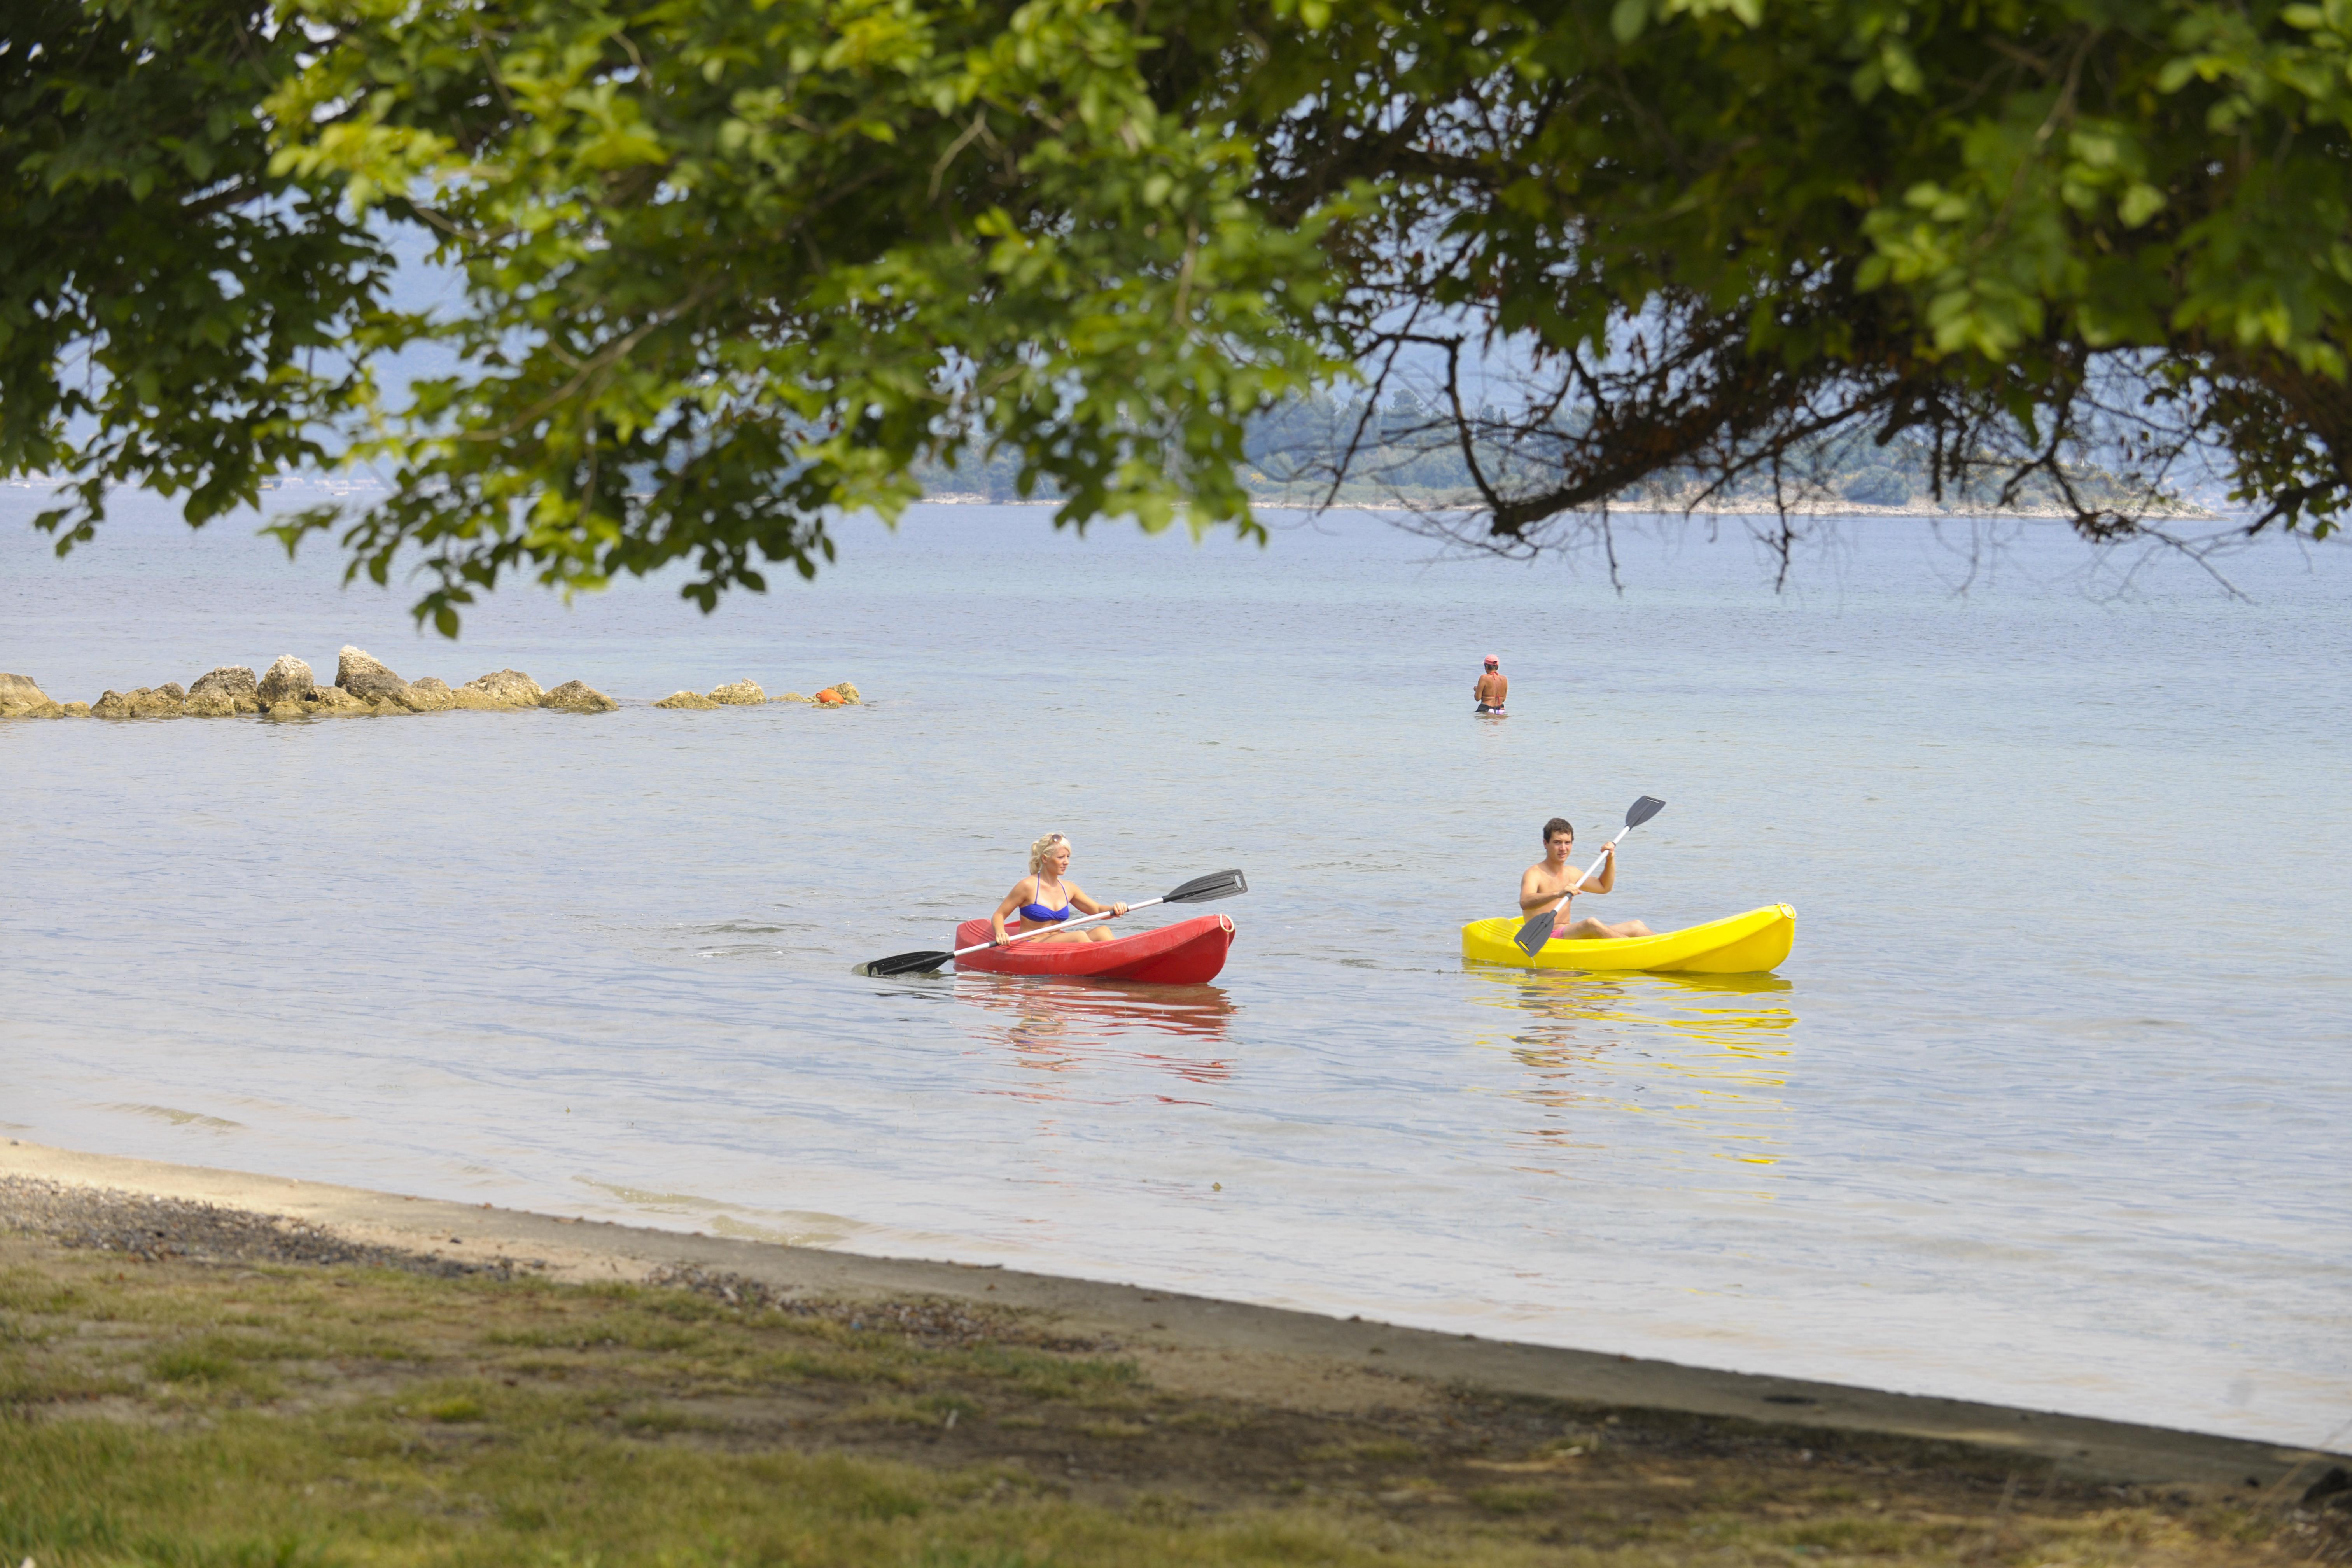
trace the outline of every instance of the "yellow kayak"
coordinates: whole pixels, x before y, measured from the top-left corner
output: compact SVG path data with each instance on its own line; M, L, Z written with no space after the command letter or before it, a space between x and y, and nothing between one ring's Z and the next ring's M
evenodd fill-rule
M1463 954L1468 960L1521 967L1563 968L1588 971L1645 971L1709 973L1753 973L1770 970L1788 958L1794 943L1795 910L1784 902L1677 931L1626 940L1551 940L1531 960L1513 941L1524 921L1517 917L1475 921L1463 927Z

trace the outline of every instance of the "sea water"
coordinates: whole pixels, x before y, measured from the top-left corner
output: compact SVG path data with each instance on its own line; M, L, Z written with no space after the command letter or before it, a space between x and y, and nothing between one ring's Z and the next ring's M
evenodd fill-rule
M124 498L95 542L59 562L25 525L39 498L0 491L0 663L67 700L298 653L330 679L341 644L454 684L504 666L611 692L618 713L0 724L0 1125L58 1145L856 1251L1003 1264L1509 1338L2315 1444L2352 1415L2352 820L2338 676L2352 652L2352 556L2273 542L2204 566L2164 551L2095 553L2058 528L1853 519L1820 531L1783 589L1740 521L1621 522L1616 584L1599 557L1455 558L1384 516L1276 517L1270 543L1054 531L1041 508L921 507L897 531L846 524L838 567L700 615L663 581L563 603L521 582L474 610L455 646L414 628L411 582L341 588L331 549L289 563L242 519L191 533L153 499ZM1046 830L1074 838L1073 881L1129 901L1227 866L1247 872L1230 963L1215 985L1178 989L959 976L862 979L860 960L935 945L1003 895ZM1465 963L1459 926L1508 911L1549 816L1576 823L1581 865L1643 792L1669 805L1625 844L1618 889L1591 910L1667 929L1783 900L1800 911L1794 955L1770 978L1531 974ZM853 679L867 707L656 710L652 699L748 677L774 693ZM1490 651L1514 683L1507 720L1475 719L1470 687Z

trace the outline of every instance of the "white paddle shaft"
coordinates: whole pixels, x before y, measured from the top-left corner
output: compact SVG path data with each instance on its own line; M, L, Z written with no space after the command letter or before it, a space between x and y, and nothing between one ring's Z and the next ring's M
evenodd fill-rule
M1612 854L1618 842L1633 829L1629 824L1604 845L1602 855L1597 858L1589 869L1580 876L1577 884L1561 897L1570 900L1580 892ZM1555 914L1565 912L1565 906L1555 907Z
M1001 945L1007 945L1055 931L1068 930L1087 922L1116 918L1111 911L1106 910L1095 914L1081 916L1076 919L1039 925L1036 929L1008 937L1002 944L991 942L955 951L950 956L957 957ZM1128 906L1127 912L1130 914L1139 910L1167 902L1166 898L1160 897Z

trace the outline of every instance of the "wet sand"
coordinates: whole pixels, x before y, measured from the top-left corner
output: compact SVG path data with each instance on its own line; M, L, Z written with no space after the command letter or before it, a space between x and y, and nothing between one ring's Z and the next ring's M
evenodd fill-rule
M1243 1398L1306 1414L1341 1415L1411 1404L1416 1391L1471 1390L1613 1409L1728 1418L1762 1427L1962 1444L2072 1481L2189 1489L2200 1494L2291 1499L2344 1458L2263 1443L2010 1407L1704 1369L1657 1361L1506 1342L990 1267L885 1258L493 1208L225 1171L81 1153L8 1139L0 1144L0 1180L15 1177L17 1198L44 1184L145 1195L142 1222L84 1235L74 1243L161 1257L234 1256L253 1244L312 1248L317 1262L365 1261L398 1255L454 1273L525 1273L556 1281L645 1283L715 1279L749 1282L775 1302L887 1304L898 1310L961 1308L1017 1315L1044 1333L1116 1345L1158 1386L1176 1394Z

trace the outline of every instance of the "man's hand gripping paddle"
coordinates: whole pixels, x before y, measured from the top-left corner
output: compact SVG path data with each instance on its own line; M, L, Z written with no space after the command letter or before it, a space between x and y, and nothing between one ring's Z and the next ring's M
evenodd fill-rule
M1566 896L1570 897L1582 890L1629 831L1655 816L1666 803L1645 795L1638 798L1627 810L1623 828L1605 845L1602 852ZM1551 937L1559 914L1557 905L1528 919L1516 936L1516 944L1532 959Z
M1162 903L1192 903L1209 901L1246 892L1247 885L1243 872L1235 868L1192 879L1161 897L1129 906L1129 913ZM881 959L860 966L859 972L871 976L885 977L935 971L954 959L997 944L990 942L951 952L939 951L912 952ZM1040 926L1007 939L1007 945L1112 917L1107 912Z

